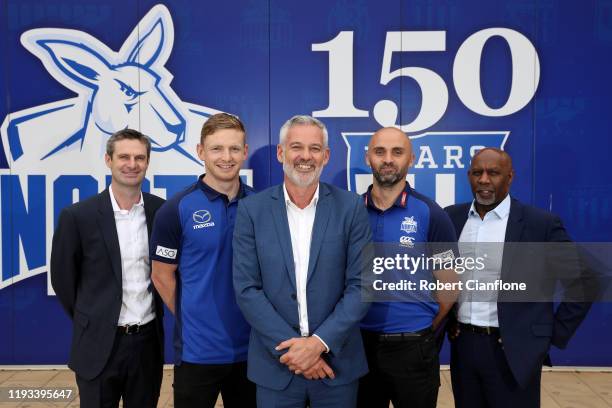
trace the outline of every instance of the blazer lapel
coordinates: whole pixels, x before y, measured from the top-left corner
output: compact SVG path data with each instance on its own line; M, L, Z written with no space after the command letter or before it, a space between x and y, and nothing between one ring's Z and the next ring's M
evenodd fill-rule
M470 207L471 209L471 202L466 205L462 205L459 211L455 213L451 218L451 220L454 224L458 240L466 223L468 218Z
M518 200L512 199L505 237L505 243L510 243L510 245L504 245L504 251L502 263L501 278L502 280L506 279L510 280L509 276L515 255L516 245L512 243L520 242L522 232L524 227L522 206Z
M148 235L149 240L151 236L151 235L153 219L154 219L154 212L148 196L147 194L143 192L143 196L145 213L147 227Z
M307 277L307 282L309 281L313 273L314 267L316 265L322 244L329 221L330 213L330 201L328 195L331 193L325 184L321 183L320 185L319 198L319 202L317 203L314 223L312 233L310 249L308 270Z
M102 233L115 277L120 287L122 287L121 257L118 236L112 206L108 189L105 189L99 196L99 212L97 222Z
M286 203L284 197L283 186L282 184L272 190L271 197L274 201L271 207L271 218L273 219L283 258L285 262L287 272L294 289L295 291L296 285L295 268L294 264L292 247L287 215Z

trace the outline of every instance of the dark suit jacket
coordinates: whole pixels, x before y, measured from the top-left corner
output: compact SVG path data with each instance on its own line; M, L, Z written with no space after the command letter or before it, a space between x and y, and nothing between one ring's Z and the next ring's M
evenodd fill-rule
M555 311L553 302L540 301L538 302L498 302L498 318L504 353L516 381L521 385L525 385L545 363L551 364L547 353L551 344L564 349L571 337L588 312L591 303L569 302L562 302ZM523 204L512 198L509 217L506 230L505 242L571 242L558 216L537 208ZM512 254L516 248L505 246L503 255L501 279L508 281L522 281L517 276L524 276L531 271L538 270L537 266L532 264L526 265L523 258L517 253ZM446 208L459 237L466 222L471 203L464 203Z
M62 210L53 239L50 264L51 282L59 300L73 322L73 333L69 367L86 380L92 379L101 373L111 354L122 303L122 275L120 250L114 215L108 189L99 194L70 206ZM156 196L143 193L144 205L149 236L154 215L164 200ZM157 330L160 342L160 351L163 357L163 310L161 300L155 293L155 306Z
M248 376L255 383L276 390L283 390L289 383L293 375L278 359L286 350L278 353L274 348L283 341L300 335L294 264L283 186L279 185L241 200L237 212L233 245L233 279L238 304L252 328L248 357ZM337 376L334 380L324 379L329 386L350 383L368 371L359 328L359 324L370 304L361 301L361 270L368 260L362 255L372 238L367 213L359 196L321 182L311 242L307 282L308 320L310 333L319 335L330 348L330 353L324 355Z

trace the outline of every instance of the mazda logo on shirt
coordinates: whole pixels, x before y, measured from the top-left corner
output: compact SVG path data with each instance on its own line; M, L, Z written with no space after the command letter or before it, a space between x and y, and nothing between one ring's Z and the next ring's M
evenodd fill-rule
M193 226L193 229L197 229L202 228L211 227L215 225L214 222L211 221L212 219L211 213L207 210L198 210L193 213L192 218L195 223Z

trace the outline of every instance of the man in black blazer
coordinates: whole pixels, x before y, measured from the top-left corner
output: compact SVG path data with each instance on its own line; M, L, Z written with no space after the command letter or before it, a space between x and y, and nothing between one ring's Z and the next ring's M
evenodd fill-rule
M539 407L541 370L543 363L550 363L548 352L551 344L559 348L564 348L590 308L590 303L564 301L555 309L552 301L533 295L524 301L503 302L505 292L498 292L493 295L499 301L485 302L468 301L461 295L455 309L456 321L450 323L449 334L451 341L451 377L456 406L473 408L486 407ZM556 243L548 246L557 248L570 240L559 218L549 212L523 204L509 196L509 188L514 175L510 156L502 150L487 148L480 151L473 157L468 175L475 201L445 208L455 225L461 253L475 246L462 244L468 242L503 242ZM488 259L486 274L503 281L518 281L525 277L540 290L548 277L538 275L544 270L533 263L536 257L525 256L525 249L506 244L498 244L498 259ZM553 254L553 250L545 250L536 259L548 258L541 263L560 262L560 256L566 256L569 251ZM486 272L474 272L474 278L481 276Z
M117 407L121 398L125 407L156 407L162 378L163 356L163 338L162 305L151 284L148 241L154 214L164 201L160 198L140 191L149 162L151 145L147 137L134 130L126 129L113 134L107 142L105 160L112 174L111 186L100 194L65 208L61 213L53 239L50 264L51 282L59 300L73 322L73 332L69 366L75 373L80 395L81 407Z

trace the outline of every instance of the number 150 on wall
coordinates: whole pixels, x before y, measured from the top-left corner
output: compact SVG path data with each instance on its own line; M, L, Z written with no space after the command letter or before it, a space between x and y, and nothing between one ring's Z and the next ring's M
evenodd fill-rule
M468 37L458 49L453 65L453 84L459 98L468 109L483 116L496 117L506 116L515 113L528 104L535 94L539 82L540 72L540 64L536 50L528 38L515 30L504 28L488 28L477 32ZM448 88L442 77L431 69L413 66L390 70L393 54L399 52L439 52L446 51L446 31L395 31L387 32L379 84L386 85L396 78L407 77L411 78L419 85L422 95L420 111L412 122L405 124L397 124L398 108L395 102L388 100L380 100L373 107L373 118L382 126L397 126L405 132L419 132L435 124L443 117L448 105ZM312 51L323 51L329 53L329 103L328 108L312 112L314 117L369 117L369 111L355 107L353 99L353 31L342 31L333 39L324 43L312 44ZM505 104L498 108L491 108L484 100L480 86L480 65L484 46L489 39L497 36L505 40L511 53L512 69L512 84Z

